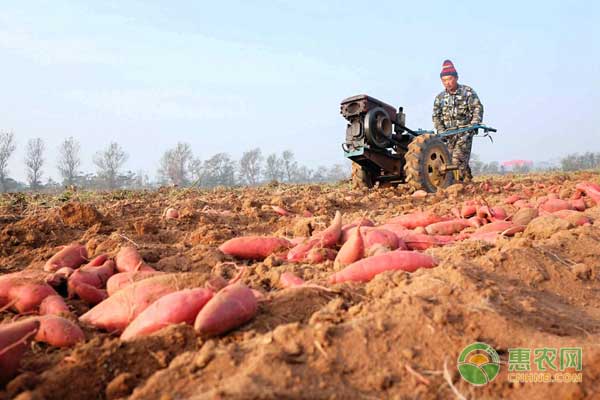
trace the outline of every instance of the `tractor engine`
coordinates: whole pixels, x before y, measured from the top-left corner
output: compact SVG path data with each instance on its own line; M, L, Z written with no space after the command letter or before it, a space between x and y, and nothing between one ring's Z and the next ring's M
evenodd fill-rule
M346 137L345 146L350 151L363 148L369 148L386 149L393 146L392 137L393 133L400 134L404 131L405 121L405 115L401 107L397 110L392 106L367 95L358 95L344 99L341 104L341 114L349 123L346 130Z

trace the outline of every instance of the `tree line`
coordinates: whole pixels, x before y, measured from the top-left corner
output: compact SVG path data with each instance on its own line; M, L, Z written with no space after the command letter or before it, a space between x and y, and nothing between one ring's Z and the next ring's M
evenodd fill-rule
M88 189L140 189L168 185L184 187L189 186L208 188L219 186L256 185L274 181L288 183L312 183L333 182L350 178L350 165L336 164L332 166L320 166L314 169L299 164L291 150L284 151L279 155L275 153L264 156L261 149L257 148L244 152L239 160L235 160L228 153L218 153L205 160L195 157L189 143L178 143L175 147L164 152L159 162L156 180L152 181L144 171L123 170L129 156L118 143L112 142L106 148L96 152L92 159L96 170L92 172L81 171L80 143L71 136L59 143L56 167L62 182L57 182L50 178L43 182L44 169L50 166L45 157L46 145L41 138L31 139L27 142L24 161L27 177L27 183L19 182L9 176L8 161L16 149L15 135L11 132L0 132L0 192L27 190L37 191L72 186Z
M473 175L486 175L501 174L509 172L514 173L519 173L523 174L531 172L542 172L559 171L570 172L574 171L600 169L600 152L596 153L592 152L587 152L582 154L578 153L569 154L562 158L558 163L544 162L539 162L532 165L517 165L508 170L501 165L498 161L482 162L476 154L472 154L469 164L472 170Z

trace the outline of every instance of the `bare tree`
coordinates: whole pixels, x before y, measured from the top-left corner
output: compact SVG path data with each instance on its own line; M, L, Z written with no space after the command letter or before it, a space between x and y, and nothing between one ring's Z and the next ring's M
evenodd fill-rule
M10 132L0 132L0 184L2 192L5 192L7 189L6 185L6 181L8 177L8 161L10 157L16 148L16 145L14 139L14 133Z
M183 186L187 185L189 182L188 176L189 170L189 165L193 158L192 150L189 144L185 143L177 143L176 147L165 152L162 157L160 163L160 167L158 172L160 177L163 182L169 182L174 185Z
M78 169L81 163L79 155L80 147L79 143L72 137L64 140L59 147L59 158L57 167L61 176L62 176L64 185L71 185L75 184L76 178L79 174Z
M113 189L117 186L119 171L128 158L128 156L120 146L116 142L112 142L105 150L96 153L93 159L94 164L97 166L97 174L105 183L108 188Z
M257 184L260 178L260 174L262 169L262 161L263 159L260 148L256 148L246 152L244 152L239 162L239 174L242 182L246 183L252 186Z
M283 160L278 157L274 153L269 155L266 159L266 164L264 174L267 180L272 181L282 181L285 173L284 169Z
M41 181L41 177L43 173L42 168L44 161L43 155L45 148L44 141L40 138L29 139L27 145L25 163L27 170L28 183L32 190L36 190L40 187Z
M203 163L202 172L202 180L203 186L211 187L220 186L233 186L235 183L235 163L227 153L218 153Z
M283 168L285 175L285 180L288 182L292 182L297 179L298 171L298 165L294 158L294 153L290 150L285 150L282 154L282 162Z
M188 166L188 170L191 177L193 186L203 186L203 179L205 174L203 172L204 170L202 160L198 157L194 157L190 162Z

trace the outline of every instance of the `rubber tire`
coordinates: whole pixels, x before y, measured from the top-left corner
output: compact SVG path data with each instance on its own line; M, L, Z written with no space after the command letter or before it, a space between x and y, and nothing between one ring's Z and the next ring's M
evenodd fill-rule
M352 165L351 186L355 189L364 188L372 188L374 185L371 172L364 167L357 163L353 162Z
M408 150L405 156L406 162L404 168L406 183L416 190L421 189L431 193L435 192L440 188L448 187L454 183L454 177L452 172L447 172L439 184L437 184L430 179L428 161L430 157L433 153L442 157L443 163L447 165L451 163L451 157L446 145L441 139L434 135L430 134L426 134L416 137L408 146Z

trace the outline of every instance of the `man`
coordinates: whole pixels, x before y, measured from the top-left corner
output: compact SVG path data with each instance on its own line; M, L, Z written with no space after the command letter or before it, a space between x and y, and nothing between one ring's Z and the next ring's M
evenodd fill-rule
M483 106L474 90L469 86L458 84L458 75L454 66L450 60L444 60L440 77L445 90L436 96L433 108L433 119L434 127L438 134L447 130L481 123L483 116ZM474 131L469 131L450 137L447 142L449 150L452 156L452 164L458 166L461 181L471 181L472 177L469 162Z

